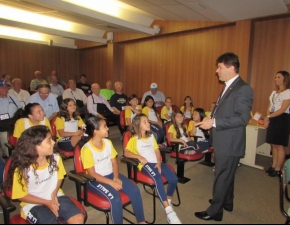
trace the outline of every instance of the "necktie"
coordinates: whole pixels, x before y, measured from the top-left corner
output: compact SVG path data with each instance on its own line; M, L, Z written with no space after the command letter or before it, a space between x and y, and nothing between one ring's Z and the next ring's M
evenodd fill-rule
M213 118L215 113L220 100L224 92L226 85L224 84L220 94L217 100L214 108L211 114L211 118Z

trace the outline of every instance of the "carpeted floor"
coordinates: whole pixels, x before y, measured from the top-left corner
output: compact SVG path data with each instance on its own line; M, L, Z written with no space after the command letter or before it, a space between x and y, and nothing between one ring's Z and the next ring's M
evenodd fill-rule
M181 221L186 224L211 224L215 223L224 224L283 224L285 220L279 208L279 179L276 177L269 177L261 170L246 166L239 167L236 174L235 191L234 212L230 212L224 211L223 222L207 221L199 220L193 215L197 211L204 211L209 205L208 201L211 197L214 174L212 168L199 164L199 162L187 162L185 165L185 176L192 179L185 184L178 184L181 200L181 205L174 208ZM101 224L105 223L105 215L91 207L87 207L88 219L86 224ZM150 221L152 217L152 197L146 193L141 185L139 185L143 199L144 210L146 219ZM118 160L122 158L122 142L120 139L121 136L116 126L110 128L110 133L109 137L113 142L114 146L119 153ZM63 185L63 189L67 195L76 196L74 183L66 177ZM156 202L157 212L156 224L162 224L167 223L165 214L158 201ZM271 158L258 155L256 163L263 166L268 167L271 162ZM68 172L73 169L73 162L71 158L63 162ZM122 174L127 175L126 165L120 162L119 167ZM175 161L167 155L168 162L176 168ZM124 211L124 215L134 221L136 219ZM3 224L3 216L1 221Z

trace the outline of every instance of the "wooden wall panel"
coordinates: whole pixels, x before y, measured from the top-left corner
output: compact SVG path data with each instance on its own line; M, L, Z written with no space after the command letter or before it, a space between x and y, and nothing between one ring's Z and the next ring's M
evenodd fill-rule
M87 82L89 83L93 83L97 82L102 86L100 87L105 87L105 84L108 79L111 79L112 74L110 74L108 66L113 66L109 63L110 61L108 58L108 51L107 46L103 46L99 47L80 51L80 62L81 74L86 74L87 76Z
M10 74L12 78L19 78L29 87L30 82L34 77L34 71L38 70L42 71L43 77L45 79L50 75L52 70L57 70L62 80L68 80L72 76L78 75L79 67L79 60L78 51L70 49L57 47L52 47L38 44L15 41L3 39L0 39L0 74Z
M274 77L277 71L281 70L285 70L290 71L290 51L289 53L290 45L289 39L290 35L290 17L284 18L278 18L270 20L258 21L254 23L254 31L253 50L251 61L252 61L251 72L251 84L254 89L254 99L253 112L259 111L265 115L269 102L269 96L275 86L274 81Z
M208 109L211 103L216 100L221 87L215 74L216 67L215 62L216 58L221 54L227 51L233 51L234 41L232 36L235 32L235 26L228 26L228 27L206 30L195 32L182 33L169 36L140 41L130 42L124 44L124 54L121 59L124 69L124 75L123 80L125 93L129 95L134 93L141 97L145 91L148 91L151 82L155 82L159 85L159 89L164 92L166 96L171 96L175 104L179 105L183 104L183 100L186 95L190 95L193 99L195 106Z

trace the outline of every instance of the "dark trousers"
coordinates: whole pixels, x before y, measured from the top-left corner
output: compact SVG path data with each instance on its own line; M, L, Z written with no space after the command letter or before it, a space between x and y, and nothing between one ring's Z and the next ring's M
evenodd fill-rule
M222 217L223 213L223 207L229 208L233 208L234 188L235 173L238 166L239 161L241 157L227 156L217 156L215 153L215 167L216 165L215 174L215 178L213 188L213 194L212 203L206 211L210 216L217 217Z

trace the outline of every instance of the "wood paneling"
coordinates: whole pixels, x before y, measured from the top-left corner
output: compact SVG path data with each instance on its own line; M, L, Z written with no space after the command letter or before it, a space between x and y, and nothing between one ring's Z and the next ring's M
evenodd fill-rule
M101 47L83 50L80 51L80 63L81 73L83 73L87 75L87 82L90 83L98 83L102 86L100 87L105 87L105 84L108 78L110 80L112 75L110 71L112 66L110 63L110 58L109 60L108 54L111 54L109 49L105 46L101 46Z
M251 85L254 90L254 99L253 112L259 111L265 115L269 102L269 96L274 88L275 86L274 81L274 77L279 70L285 70L290 71L290 51L289 53L290 45L289 39L290 35L290 17L282 18L262 21L258 21L254 23L254 36L252 53L251 80Z
M235 26L229 26L216 29L212 29L195 32L191 32L172 35L167 37L162 37L146 40L132 42L124 44L123 56L121 57L124 75L123 79L125 84L124 89L127 95L134 93L141 97L144 92L148 91L151 83L156 82L161 90L167 96L171 96L175 104L181 105L185 96L190 95L193 99L195 107L201 107L208 109L211 103L216 100L221 87L215 74L216 67L215 62L216 58L221 54L227 51L233 51L234 41L232 37L235 32Z
M50 75L52 70L57 70L62 80L67 80L72 77L77 79L79 72L79 52L75 50L64 48L56 47L52 47L43 45L10 40L0 39L0 73L1 75L5 73L11 75L12 79L18 77L24 82L27 87L29 87L30 82L34 77L34 71L38 70L42 71L43 77L45 79Z

